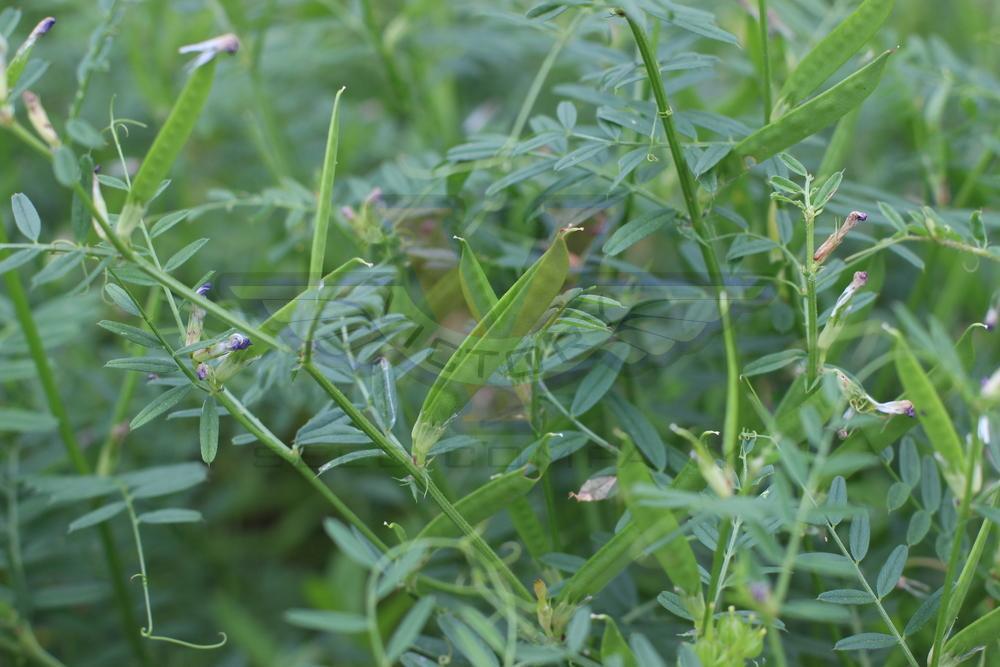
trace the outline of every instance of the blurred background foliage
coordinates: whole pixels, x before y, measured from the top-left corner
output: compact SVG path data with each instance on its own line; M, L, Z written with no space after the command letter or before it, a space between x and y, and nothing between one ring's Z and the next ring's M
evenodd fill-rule
M173 171L171 185L156 204L160 211L193 209L194 213L161 239L163 257L202 236L214 239L178 273L189 284L211 269L227 274L300 275L307 266L311 213L333 95L345 85L335 205L358 208L376 187L387 197L415 194L427 169L478 134L509 135L536 75L574 12L546 21L528 20L529 3L505 1L201 0L33 0L15 6L24 13L15 36L50 14L58 23L35 52L49 67L33 86L58 124L73 101L79 67L92 68L90 89L79 115L97 129L108 126L110 115L134 121L123 144L126 157L140 159L168 112L186 74L176 48L229 30L241 36L243 49L222 63L206 110ZM293 606L360 611L362 568L335 552L318 526L329 510L287 469L260 448L224 451L185 505L201 510L206 522L145 531L158 622L173 635L210 639L220 629L231 638L226 648L208 654L149 644L154 665L365 665L369 658L361 635L325 639L286 624L282 614ZM864 103L846 162L846 179L832 210L873 209L883 200L905 211L926 202L949 221L967 221L970 208L985 207L988 227L997 227L1000 81L1000 4L990 0L910 0L900 4L871 49L900 47L877 91ZM96 541L87 533L64 534L74 510L47 512L42 498L27 498L20 509L30 539L23 545L41 619L35 630L73 665L129 664L130 658L111 604ZM70 277L32 290L62 390L85 446L101 442L121 375L101 366L118 353L119 341L93 324L107 308L96 289L73 294ZM713 61L668 78L676 108L712 110L755 127L760 123L754 24L746 2L700 2L742 46L699 40L696 48ZM933 314L955 334L983 316L997 283L997 272L942 249L922 248L911 264L893 257L875 307L904 302L920 317ZM671 359L664 372L630 377L661 432L671 421L713 429L721 419L723 363L720 343L706 340L705 348ZM623 24L598 10L581 21L558 54L531 113L555 116L557 103L575 97L582 123L594 123L595 110L581 90L596 89L599 75L633 49ZM546 239L547 226L520 215L548 182L538 180L480 202L481 188L467 188L467 210L485 206L489 272L499 285L509 284L521 264L504 256L503 239ZM70 197L53 183L50 167L4 133L0 135L0 193L28 193L51 235L70 238ZM327 479L369 524L429 518L429 509L378 468L333 471ZM772 53L778 74L857 4L847 0L773 0ZM153 424L127 437L123 468L198 459L196 420L178 419ZM560 527L567 552L590 553L590 533L615 521L611 509L587 506L583 522L565 499L590 473L567 465L555 478L554 498L566 520ZM289 442L318 404L314 390L300 383L271 389L255 408L272 429ZM772 305L740 315L743 361L780 348L795 339L786 307ZM726 197L758 228L767 185L749 180ZM676 231L636 248L644 264L671 266L681 262ZM345 260L364 249L339 213L328 264ZM63 450L41 438L23 464L35 472L59 465ZM474 463L448 473L455 494L476 487L491 470ZM0 353L16 354L19 343L9 304L0 299ZM0 389L3 402L37 388L11 371ZM820 163L826 135L805 141L795 153L811 166ZM121 176L111 145L92 152L109 176ZM613 604L625 611L637 603L635 589L620 585ZM879 344L862 336L852 353L869 356ZM119 209L124 193L105 189L111 211ZM659 178L647 187L669 197L672 185ZM136 409L158 392L142 386L135 400ZM488 186L503 170L473 175ZM679 35L678 51L692 49L691 35ZM883 378L880 395L892 394L894 382ZM394 621L391 603L382 621L389 628ZM878 495L875 485L851 493ZM114 528L127 546L126 525Z

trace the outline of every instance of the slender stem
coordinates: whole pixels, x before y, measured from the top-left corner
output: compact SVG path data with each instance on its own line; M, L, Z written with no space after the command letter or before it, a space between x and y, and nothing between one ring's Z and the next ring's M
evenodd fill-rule
M764 125L770 124L772 106L771 93L771 73L768 40L768 32L767 0L758 0L758 16L759 36L761 48L762 69L763 109Z
M856 575L866 592L876 601L875 605L880 615L899 645L903 650L909 664L913 667L919 667L919 664L905 640L903 636L896 627L895 623L882 604L876 592L872 589L859 565L854 559L831 523L827 520L827 529L842 555L852 563Z
M995 152L988 143L984 148L976 163L966 176L953 202L955 208L963 208L975 190L976 186L980 183L981 178L995 158Z
M87 56L88 64L83 71L83 77L75 93L69 109L67 120L75 119L79 114L87 93L93 73L99 69L96 65L96 61L99 56L107 47L108 43L116 33L116 29L124 13L124 7L119 8L120 0L112 0L106 12L104 22L99 36L93 41Z
M14 305L15 314L25 338L51 413L56 419L58 432L71 462L79 474L86 475L91 472L90 465L83 453L75 434L50 365L22 283L16 271L9 271L3 274L9 296ZM100 525L99 534L122 623L135 657L143 664L147 664L148 658L134 630L136 623L131 600L124 582L124 574L114 544L111 532L107 525ZM0 219L0 244L7 241L6 228Z
M554 407L576 427L589 437L594 443L616 455L619 453L619 449L602 437L594 432L568 411L551 392L542 380L538 377L537 385L542 391L547 399L552 403Z
M397 117L404 119L409 110L411 102L410 93L400 73L392 54L386 45L383 29L379 26L375 16L372 0L361 0L360 5L363 23L382 66L392 92L390 99L390 106Z
M206 650L221 648L227 641L226 633L220 632L221 640L212 644L199 644L186 641L167 636L153 634L153 619L150 600L148 577L139 527L139 522L133 505L132 498L127 489L123 485L122 494L130 521L140 567L139 577L142 585L147 617L147 625L141 629L142 636L150 640L161 641L193 649Z
M663 124L669 148L680 183L687 210L694 230L699 239L698 244L712 284L719 299L719 311L724 331L732 328L728 308L724 305L722 273L718 259L710 243L709 229L702 217L694 178L685 158L673 120L673 111L667 98L658 63L642 29L636 21L623 10L619 9L618 14L626 18L645 66L656 103L659 116ZM738 368L735 345L727 345L727 365ZM733 411L727 419L738 423L738 407L735 403L726 406Z
M735 456L736 433L739 421L738 356L727 297L720 265L710 241L711 235L701 213L695 180L685 158L673 120L673 111L668 100L656 56L639 24L627 13L620 9L616 13L625 17L632 32L645 67L660 118L663 124L669 148L680 183L686 206L710 280L715 290L724 339L727 369L727 387L724 425L723 448L728 460ZM727 529L721 532L732 531L733 525L728 525ZM721 568L721 560L716 558L718 563ZM712 562L715 571L716 562Z
M713 615L718 596L721 591L722 569L726 551L730 543L730 539L735 537L736 531L733 530L736 519L730 520L723 518L720 523L713 559L708 591L702 623L701 634L705 632Z
M533 602L534 598L495 551L490 547L447 498L440 489L398 444L392 442L359 410L343 392L327 378L313 362L301 366L346 414L353 424L368 436L372 442L403 467L462 532L467 535L475 549L508 580L517 594L525 600ZM263 343L287 353L294 353L286 344L226 310L143 259L118 236L78 182L72 187L122 257L131 262L152 279L227 323L253 336L255 344ZM181 362L180 367L191 378L191 369ZM51 159L47 149L44 153Z
M387 545L313 472L301 457L297 450L289 447L279 439L228 390L224 388L216 394L219 401L233 417L270 450L290 465L325 499L352 525L381 550L387 550Z
M367 435L369 439L399 464L403 466L416 483L428 494L441 510L470 540L473 546L485 560L497 569L512 586L519 596L529 601L534 600L532 596L493 549L482 538L441 491L439 487L430 480L426 470L420 468L404 450L392 442L369 420L357 409L346 395L328 379L313 362L301 366L345 413L354 425Z
M818 318L818 313L816 280L817 266L813 258L815 251L815 217L808 205L808 200L805 214L806 254L804 266L806 288L805 311L807 356L806 383L807 388L811 389L819 375ZM810 184L807 176L806 185L806 195L807 199Z
M979 462L982 451L982 442L974 430L974 438L973 450L966 463L964 493L959 506L943 589L935 626L934 640L932 646L929 667L938 667L943 648L946 633L950 628L946 627L950 610L955 581L962 557L962 543L965 536L965 528L971 514L971 503L973 492L973 480L976 466Z
M101 446L96 469L97 474L104 476L112 474L116 470L120 445L127 436L127 432L123 432L119 430L124 421L128 408L137 386L140 373L127 373L113 408L107 435ZM161 302L159 289L150 289L144 310L149 314L150 320L155 321L158 315ZM129 346L133 356L141 356L144 352L144 348L137 344L133 343Z
M502 150L502 154L508 153L519 139L532 111L544 84L559 55L570 39L584 16L584 12L578 12L572 20L561 33L546 56L536 74L523 101L506 144Z

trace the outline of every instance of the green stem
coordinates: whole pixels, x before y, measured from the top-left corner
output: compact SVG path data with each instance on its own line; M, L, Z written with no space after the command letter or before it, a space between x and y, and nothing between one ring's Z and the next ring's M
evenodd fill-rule
M93 73L99 69L95 65L101 53L105 51L109 42L117 32L117 27L124 13L124 8L119 9L120 0L112 0L105 14L104 22L99 36L92 41L92 45L86 57L91 60L87 63L91 66L85 67L82 78L69 108L67 120L75 119L79 114L91 81Z
M391 458L400 463L440 508L471 541L473 546L485 560L503 574L518 595L527 601L534 602L534 598L499 556L483 539L425 473L400 446L392 442L310 361L301 366L345 413L351 421ZM79 183L75 183L73 188L122 257L131 262L152 279L225 322L253 337L255 344L264 344L287 353L294 353L286 344L231 313L143 259L117 235ZM185 373L191 374L191 369L180 363ZM43 151L51 160L51 153Z
M895 639L903 650L909 664L913 667L919 667L919 664L905 640L901 634L876 593L871 587L859 565L853 558L836 531L835 527L828 521L827 529L842 555L852 563L857 577L865 590L875 601L876 608ZM813 501L814 505L819 506Z
M980 183L982 176L993 161L995 154L991 146L987 144L973 167L968 173L963 182L953 202L955 208L963 208L975 190L976 186Z
M127 373L112 411L108 432L101 447L96 468L97 474L104 476L112 474L116 468L120 447L128 433L120 433L118 429L120 425L124 424L129 405L136 389L140 373ZM155 321L161 304L160 297L161 291L155 288L150 290L144 310L149 314L150 320ZM134 343L129 346L133 356L140 356L145 353L143 347Z
M806 287L805 312L807 356L806 383L807 389L811 389L819 376L820 365L818 342L818 311L816 281L817 265L813 258L815 251L815 217L808 208L808 200L805 216L806 254L804 266ZM809 180L807 177L806 186L807 198L809 187Z
M669 149L674 163L691 223L698 238L698 244L711 281L716 291L723 330L731 332L731 323L728 309L724 303L724 284L720 264L710 243L710 234L701 212L694 178L685 158L673 120L673 111L667 98L658 63L642 29L636 21L623 10L619 9L617 13L626 18L645 66L656 103L659 116L663 124ZM738 368L735 345L727 345L727 365ZM738 405L727 405L727 409L732 409L731 421L738 422Z
M767 0L758 0L758 15L759 37L761 45L762 70L763 108L764 125L770 124L772 106L771 93L771 74L768 39Z
M220 632L221 640L212 644L198 644L167 636L153 634L153 619L150 600L148 577L139 527L139 522L133 505L132 498L127 489L123 485L122 494L130 522L137 553L140 570L139 578L142 586L147 617L147 625L141 629L141 635L147 639L155 641L161 641L193 649L204 650L210 650L222 647L227 641L226 633Z
M311 362L301 366L346 414L353 424L368 436L370 440L386 453L389 457L404 467L413 480L428 494L441 510L470 540L473 546L487 562L498 570L511 585L518 595L528 601L534 601L533 597L494 550L485 541L430 479L425 470L421 469L404 450L392 442L369 420L359 411L345 394L325 376L316 365Z
M390 99L390 106L396 116L401 119L405 119L410 107L410 93L400 73L392 54L387 47L384 38L384 31L378 24L374 12L372 0L361 0L360 4L363 22L376 53L381 63L392 92Z
M968 457L966 464L964 493L959 506L949 557L941 600L938 609L929 667L938 667L943 649L946 633L950 628L946 627L950 610L955 581L962 557L962 543L965 536L965 527L971 515L971 503L973 492L973 480L976 466L980 461L982 450L982 442L977 435L973 435L974 441L972 455Z
M79 474L84 475L90 474L91 468L78 442L67 412L63 403L22 283L16 271L8 271L3 275L7 290L29 349L51 413L57 421L57 428L69 459ZM99 533L122 623L134 654L141 664L147 664L148 658L135 632L136 622L130 599L124 581L124 574L114 544L112 535L107 525L101 525ZM7 241L6 227L0 219L0 244Z
M584 12L579 12L561 33L546 56L536 74L523 101L505 146L501 153L505 154L509 152L519 139L544 84L559 55L566 45L584 16Z
M326 500L352 525L383 552L389 547L321 480L303 460L297 450L289 447L278 438L227 389L223 389L215 394L219 401L233 417L270 450L285 462L289 464Z

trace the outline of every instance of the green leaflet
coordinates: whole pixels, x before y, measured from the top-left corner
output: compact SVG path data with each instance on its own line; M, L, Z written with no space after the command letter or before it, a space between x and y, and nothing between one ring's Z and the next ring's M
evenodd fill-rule
M473 524L491 517L502 509L513 499L524 497L541 477L542 471L535 476L527 476L525 467L496 477L455 503L455 507L468 522ZM440 513L422 529L415 539L446 537L459 537L461 532L448 516Z
M173 407L183 399L194 388L189 383L172 388L161 394L141 410L131 421L129 425L130 430L135 430L162 414Z
M460 242L462 249L459 265L459 273L462 292L472 315L479 321L497 304L498 300L491 286L485 273L467 241L460 237L454 237Z
M620 490L634 522L646 533L664 536L675 533L675 537L652 553L676 587L693 596L701 595L701 585L697 562L690 546L681 532L681 527L672 513L665 509L644 506L637 501L635 489L641 485L653 485L653 479L641 456L629 439L623 439L618 462L618 477Z
M777 107L794 104L804 99L821 85L857 52L879 29L891 13L894 5L894 0L864 0L859 7L820 41L809 53L804 56L794 71L790 74L778 95Z
M605 628L602 638L600 655L602 664L608 665L612 659L616 659L621 667L639 667L638 661L611 617L604 618Z
M157 135L134 180L119 221L120 235L127 239L144 212L147 203L153 198L187 140L205 104L213 82L216 65L214 60L195 69L178 97L165 123Z
M441 436L447 423L468 401L478 388L482 386L536 324L562 289L569 267L569 255L564 237L572 230L561 230L552 246L521 277L486 314L450 357L429 391L412 431L413 444L412 451L416 464L423 467L428 452Z
M732 177L792 146L835 122L858 105L873 92L880 80L891 51L886 51L870 63L821 94L790 111L786 115L751 134L736 145L730 155L719 164L728 176Z
M965 457L961 442L952 422L932 382L913 354L903 336L897 334L895 356L897 371L903 386L906 398L911 401L919 419L939 459L946 480L957 498L961 498L964 494Z
M1000 628L1000 608L996 608L967 626L950 638L944 645L944 654L942 664L948 665L957 664L957 658L978 647L993 644L997 639ZM955 660L948 660L949 656Z

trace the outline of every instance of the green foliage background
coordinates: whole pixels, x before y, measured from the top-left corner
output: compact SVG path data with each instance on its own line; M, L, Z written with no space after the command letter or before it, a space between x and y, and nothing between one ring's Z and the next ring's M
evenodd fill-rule
M61 135L81 79L89 79L78 116L104 134L88 151L105 175L121 179L109 118L133 120L121 138L129 167L136 169L166 118L188 74L177 48L224 32L236 32L243 48L233 57L220 57L212 93L148 220L190 208L191 214L155 241L162 261L201 237L211 240L172 274L189 287L212 270L218 285L277 278L304 286L331 106L344 85L327 270L359 255L426 292L457 263L462 249L450 236L466 236L493 287L501 295L568 223L585 228L567 241L573 255L567 288L596 286L640 320L631 343L652 359L624 365L613 390L570 420L536 387L523 406L514 391L486 391L448 435L464 434L476 443L433 467L432 478L454 502L480 487L546 432L585 433L618 444L632 438L656 469L650 480L667 487L692 453L692 445L670 427L722 431L727 408L727 357L710 286L662 132L632 132L626 123L648 128L656 115L628 26L601 4L552 2L552 10L527 18L525 2L299 0L35 1L14 7L24 13L9 37L8 58L39 19L57 18L31 55L49 64L32 85ZM714 246L727 274L763 277L768 297L732 310L739 365L739 444L777 469L774 479L746 488L754 499L770 486L778 511L701 496L670 499L707 574L721 525L747 510L723 603L755 612L757 628L767 610L754 607L751 584L774 585L788 544L803 538L789 595L777 613L789 664L906 664L895 643L878 653L830 652L836 642L863 632L888 632L872 606L845 606L816 601L822 592L849 587L830 563L809 552L833 552L821 518L797 519L796 471L815 468L818 502L839 473L852 504L871 515L871 553L862 565L871 583L898 545L910 543L906 575L917 592L898 590L884 602L901 630L944 580L951 559L961 567L981 524L991 520L997 459L972 436L982 415L998 428L995 405L979 395L978 381L995 371L997 333L963 331L997 305L997 247L977 238L973 216L980 209L986 232L995 239L1000 183L1000 6L988 0L900 2L868 44L843 44L854 57L830 80L837 82L885 49L897 48L839 154L829 154L833 127L787 148L813 172L844 170L844 182L816 223L821 241L851 209L870 214L838 252L842 259L899 234L914 242L887 244L821 282L820 312L831 307L855 269L869 272L867 296L828 357L880 400L913 395L894 364L894 341L883 322L901 331L927 371L941 363L949 380L940 392L966 458L975 458L981 480L967 512L940 478L923 413L901 467L902 436L880 436L907 416L850 425L854 456L824 469L820 434L843 428L829 402L820 422L799 425L793 364L757 372L749 364L778 351L799 349L805 336L792 265L774 248L801 255L804 235L799 211L786 205L771 208L769 176L799 179L777 158L727 184L717 179L727 162L697 174ZM368 635L310 630L288 609L337 611L364 617L365 570L323 531L323 519L337 513L292 469L223 418L218 456L203 483L142 509L195 508L204 521L142 528L158 633L210 643L224 631L227 645L205 652L126 636L94 529L66 534L68 524L91 509L86 502L50 502L52 475L72 473L56 432L4 432L3 660L31 660L19 634L29 622L39 643L66 664L374 665ZM763 124L757 3L706 2L700 32L644 13L645 29L656 38L689 165ZM91 464L113 428L124 372L103 366L126 353L122 339L95 325L100 319L143 325L113 306L101 286L112 279L91 261L40 285L48 253L19 268L74 430ZM485 524L485 538L528 586L542 577L551 589L589 558L622 518L623 494L594 504L570 498L591 477L616 473L616 457L582 434L586 445L543 469L542 481L527 495L554 552L533 561L505 512ZM680 583L666 579L655 558L643 557L589 602L593 611L613 617L642 664L674 664L693 624L656 602ZM327 471L321 479L385 542L398 542L387 522L402 525L411 538L438 513L419 489L412 494L399 465L373 463ZM277 437L295 443L304 425L328 411L327 397L300 372L294 355L271 355L227 382ZM39 212L43 243L73 242L72 194L53 177L52 166L12 134L0 130L0 194L25 193ZM769 58L774 98L800 58L860 3L842 0L770 0ZM200 399L127 435L117 467L123 472L198 460ZM9 294L0 292L0 407L48 412ZM695 305L643 312L635 276L677 278L698 288ZM995 538L989 538L955 631L996 606ZM384 429L407 444L411 427L433 379L419 369L397 383L399 422ZM504 630L503 604L439 593L437 615L476 627L463 604ZM599 250L617 227L651 212L669 220L619 255ZM456 554L425 565L425 574L488 591L493 582ZM602 620L587 624L585 648L548 654L553 664L614 664L601 647ZM799 459L774 449L769 420L754 408L791 413ZM375 622L387 639L417 598L401 590L381 600ZM554 398L567 408L587 402L578 389L588 367L582 364L551 382ZM126 573L139 571L131 531L123 514L107 524ZM424 661L453 652L452 630L430 623L420 646ZM451 329L469 329L456 279L437 316ZM358 399L358 386L373 386L368 362L327 375ZM304 446L313 468L368 441ZM219 297L227 309L257 323L265 312L236 290ZM141 379L125 410L126 422L164 391ZM907 639L921 665L934 639L933 621ZM533 631L519 640L542 648L564 647L562 634ZM366 350L405 368L398 340ZM669 2L625 3L624 11L675 11ZM28 590L19 592L10 549L20 550ZM128 584L137 623L145 625L137 580ZM629 152L643 157L633 174L615 179ZM179 333L166 306L158 319L175 344ZM125 192L104 186L112 213L125 203ZM9 207L0 207L10 241L19 242ZM343 628L355 617L326 617L320 628ZM976 660L997 660L995 633ZM725 458L718 439L707 439L711 460ZM538 207L538 197L551 194L563 209ZM459 647L454 661L487 664ZM133 281L141 304L153 287ZM209 316L207 334L227 331Z

